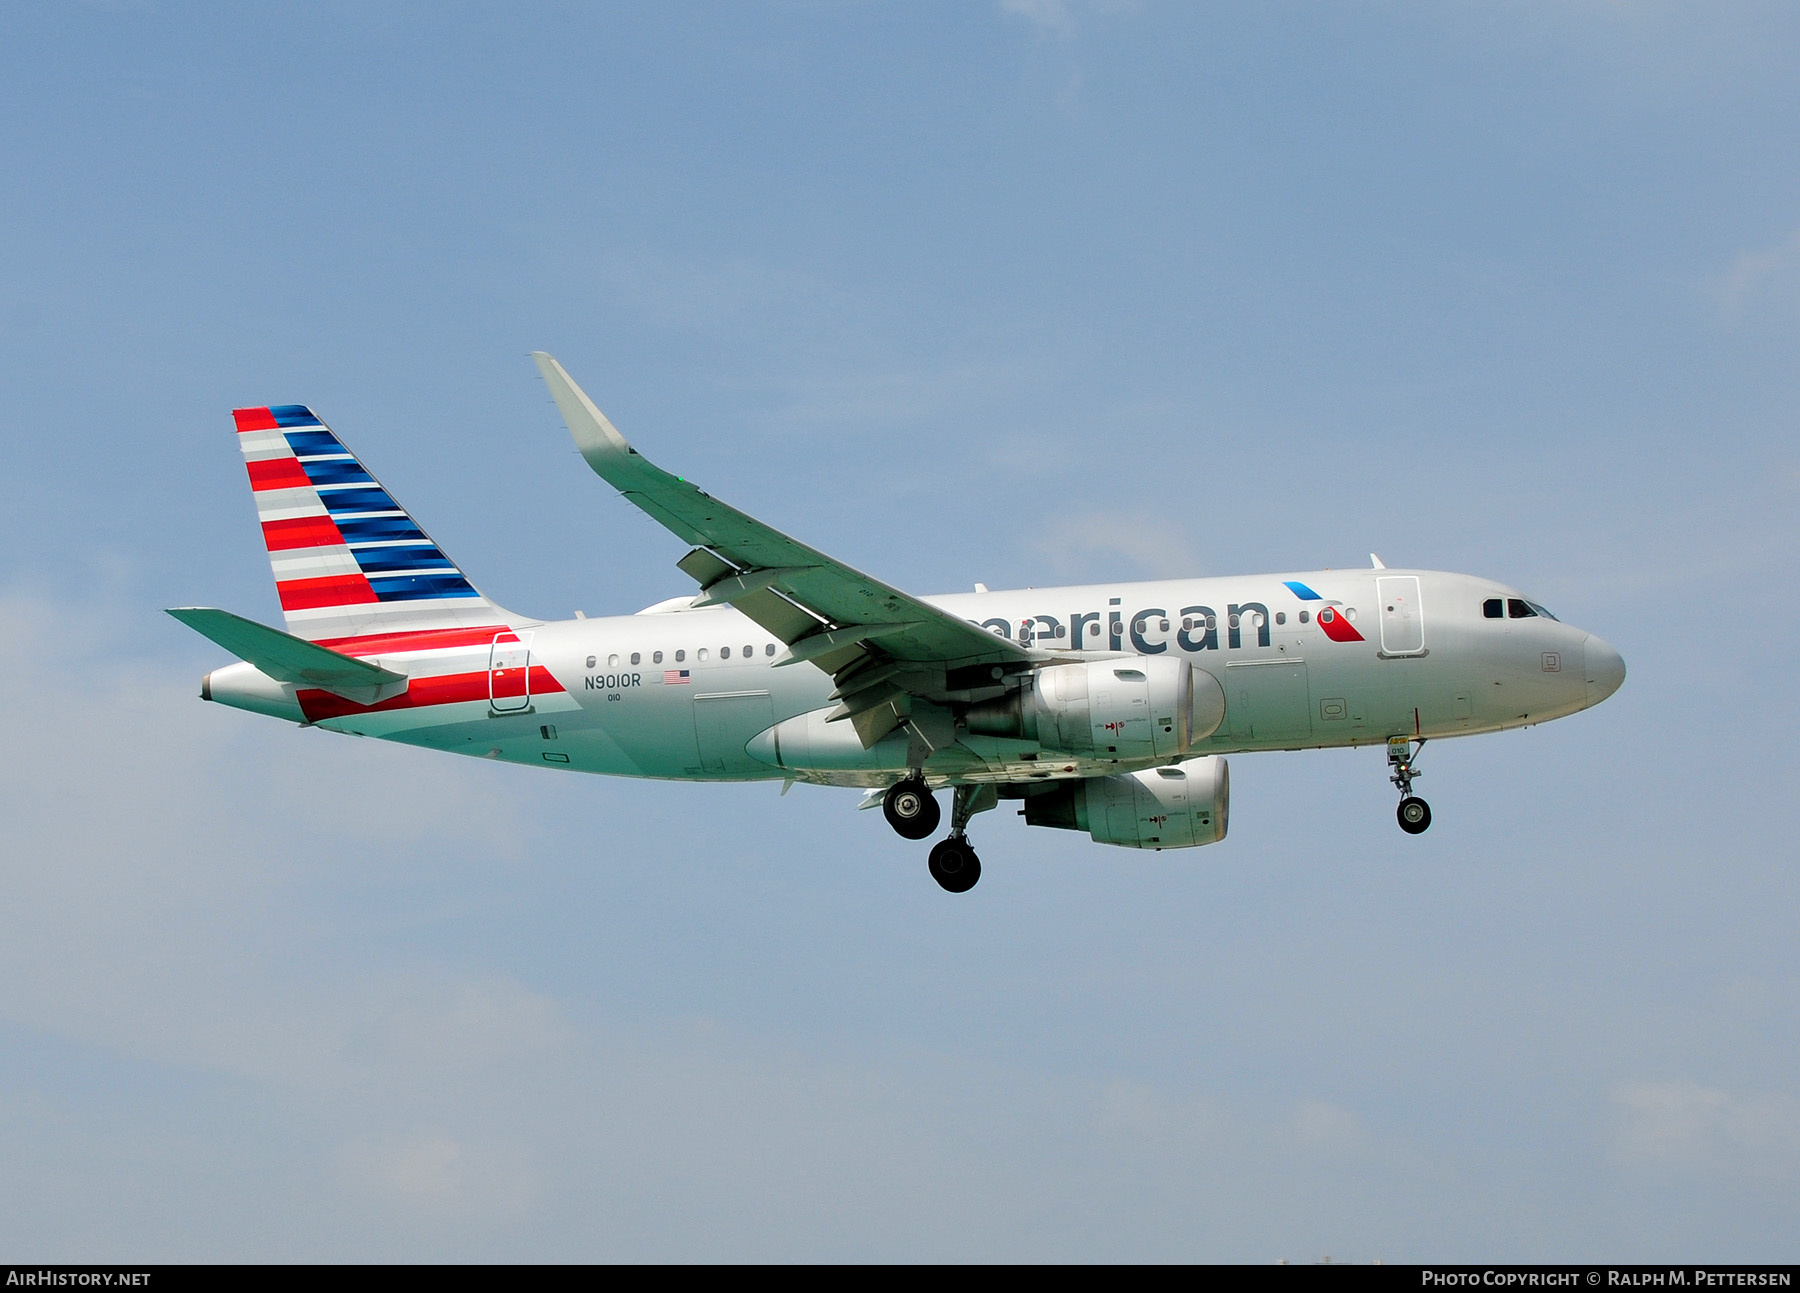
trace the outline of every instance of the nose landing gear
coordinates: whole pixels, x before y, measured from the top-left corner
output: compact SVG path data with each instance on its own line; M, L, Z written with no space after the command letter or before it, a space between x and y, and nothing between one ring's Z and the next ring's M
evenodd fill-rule
M1419 739L1416 750L1411 738L1397 737L1388 739L1387 759L1390 770L1390 779L1402 796L1396 814L1401 829L1410 834L1421 834L1431 825L1431 810L1425 800L1412 795L1412 781L1421 774L1414 761L1426 741Z

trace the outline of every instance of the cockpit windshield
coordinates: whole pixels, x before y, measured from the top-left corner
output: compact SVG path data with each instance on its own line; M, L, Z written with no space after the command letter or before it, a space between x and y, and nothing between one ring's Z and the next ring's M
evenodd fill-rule
M1494 619L1507 618L1516 619L1540 617L1556 621L1557 617L1540 604L1519 598L1490 598L1483 602L1483 613L1485 618Z

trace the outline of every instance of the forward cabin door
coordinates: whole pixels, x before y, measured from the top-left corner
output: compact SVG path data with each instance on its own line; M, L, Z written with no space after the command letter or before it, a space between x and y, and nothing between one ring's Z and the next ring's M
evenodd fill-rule
M490 648L489 683L490 710L495 713L522 712L530 708L530 633L515 641L512 633L497 634Z
M1382 656L1415 656L1425 654L1425 634L1418 576L1381 576L1376 581L1379 601L1381 652Z

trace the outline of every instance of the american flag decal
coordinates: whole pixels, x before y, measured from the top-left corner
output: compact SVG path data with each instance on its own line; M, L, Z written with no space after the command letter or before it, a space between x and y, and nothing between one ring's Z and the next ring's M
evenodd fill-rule
M663 674L663 684L668 685L678 685L690 683L690 670L682 670L666 670Z

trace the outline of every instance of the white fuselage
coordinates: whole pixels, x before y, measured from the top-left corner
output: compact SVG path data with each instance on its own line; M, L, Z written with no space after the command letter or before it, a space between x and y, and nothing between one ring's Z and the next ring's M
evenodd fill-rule
M953 594L923 600L1023 643L1056 650L1181 658L1215 678L1225 692L1225 720L1188 755L1379 744L1393 737L1434 738L1520 727L1578 711L1609 696L1624 675L1617 652L1596 637L1544 615L1489 617L1483 603L1520 604L1519 592L1476 577L1418 570L1357 569ZM610 775L703 780L789 779L848 785L885 786L908 766L904 732L863 750L848 722L827 723L833 679L805 662L777 667L785 649L767 631L729 606L691 610L680 600L636 615L510 624L518 643L479 642L372 657L410 679L408 694L373 709L333 717L303 712L301 695L242 663L209 676L209 698L333 729L514 762ZM1101 775L1168 761L1069 757L1025 740L971 734L958 727L956 742L925 765L931 779L973 782Z

